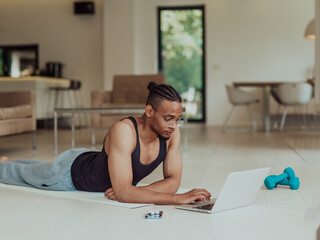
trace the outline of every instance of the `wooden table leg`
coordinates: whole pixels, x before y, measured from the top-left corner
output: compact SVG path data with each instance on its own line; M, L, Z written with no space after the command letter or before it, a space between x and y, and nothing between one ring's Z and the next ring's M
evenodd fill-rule
M58 128L57 113L58 112L54 111L54 152L56 156L58 153Z
M264 122L264 128L265 132L269 132L270 130L270 119L269 104L269 99L270 87L266 85L264 87L264 102L263 106Z

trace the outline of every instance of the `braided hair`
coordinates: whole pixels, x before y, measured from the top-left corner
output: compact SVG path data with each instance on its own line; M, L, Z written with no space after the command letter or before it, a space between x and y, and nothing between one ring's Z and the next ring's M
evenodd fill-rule
M146 105L151 105L156 111L158 107L163 100L165 100L173 102L182 102L180 94L171 86L166 84L158 84L154 82L150 82L147 87L149 91L149 94L147 100Z

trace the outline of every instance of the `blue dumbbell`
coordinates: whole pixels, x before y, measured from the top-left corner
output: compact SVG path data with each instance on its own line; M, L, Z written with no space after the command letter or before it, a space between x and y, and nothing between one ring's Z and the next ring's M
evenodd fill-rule
M286 179L278 183L278 185L287 185L289 186L291 190L295 190L299 188L300 184L300 181L298 177L293 177L295 178Z
M277 176L278 175L271 175L266 178L264 182L265 186L269 189L273 189L273 188L277 187L278 184L283 185L289 185L290 187L290 189L298 189L300 185L300 182L298 177L295 177L295 174L292 168L289 167L284 170L284 173Z

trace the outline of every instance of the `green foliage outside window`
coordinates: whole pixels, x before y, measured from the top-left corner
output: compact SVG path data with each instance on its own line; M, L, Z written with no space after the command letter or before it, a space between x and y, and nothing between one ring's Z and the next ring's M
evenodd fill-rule
M194 101L197 101L198 109L200 112L196 118L201 118L202 108L202 87L203 45L203 32L202 11L198 9L190 9L188 10L162 10L160 15L161 21L161 42L162 48L161 55L162 59L163 73L165 74L167 83L173 86L182 94L186 92L191 87L195 88L196 92Z

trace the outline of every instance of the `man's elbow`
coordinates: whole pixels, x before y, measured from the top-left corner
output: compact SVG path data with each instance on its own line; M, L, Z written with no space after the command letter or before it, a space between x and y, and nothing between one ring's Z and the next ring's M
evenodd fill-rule
M130 192L130 188L124 188L122 189L121 189L117 191L115 191L115 195L117 199L119 202L128 203L130 202L130 196L131 196Z
M171 193L176 193L178 190L180 186L180 182L176 184L173 188L173 192Z
M116 199L120 202L124 202L125 203L126 202L125 199L124 195L122 194L117 193L117 195L115 192Z

